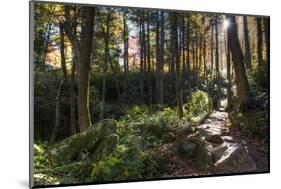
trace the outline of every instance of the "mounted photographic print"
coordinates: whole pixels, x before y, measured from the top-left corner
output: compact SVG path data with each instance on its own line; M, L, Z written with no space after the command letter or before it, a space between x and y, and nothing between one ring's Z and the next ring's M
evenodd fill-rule
M126 182L243 174L269 173L269 53L269 16L207 12L168 10L153 8L125 7L38 1L30 1L30 187L34 188L45 187Z

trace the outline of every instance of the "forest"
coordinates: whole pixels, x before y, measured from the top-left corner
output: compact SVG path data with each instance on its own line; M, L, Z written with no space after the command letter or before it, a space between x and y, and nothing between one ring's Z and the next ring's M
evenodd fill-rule
M32 22L31 26L33 49L33 82L34 146L33 150L34 170L33 177L35 186L44 186L64 184L100 183L171 178L249 173L264 173L269 172L269 17L262 16L181 11L140 8L128 8L96 5L92 6L56 3L32 2Z

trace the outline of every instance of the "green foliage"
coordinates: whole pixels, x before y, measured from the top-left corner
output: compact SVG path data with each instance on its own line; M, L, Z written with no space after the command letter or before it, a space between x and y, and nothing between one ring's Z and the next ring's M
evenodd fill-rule
M266 92L269 88L269 81L268 68L268 64L264 62L262 63L264 64L260 65L254 64L252 68L252 72L251 73L254 83L258 89L262 90L266 90Z
M153 114L146 119L145 122L146 124L157 125L162 125L164 127L168 127L173 128L177 127L180 120L178 117L177 112L171 108L169 106L168 108L164 108L164 110L163 111L159 111L154 114Z
M247 111L249 112L237 113L234 112L230 114L230 115L232 126L236 126L240 128L243 133L247 136L253 138L260 140L258 141L268 142L268 132L269 120L268 112L262 111Z
M127 121L125 122L134 121L141 121L145 119L147 117L148 113L148 107L144 105L142 106L137 105L133 105L133 106L126 108L125 114L121 119L121 121Z
M139 151L135 148L130 148L130 149L123 145L119 145L117 149L117 153L116 153L105 158L93 164L93 166L91 174L91 178L92 178L96 181L102 182L107 181L127 180L132 179L136 179L141 178L141 176L144 166L143 161L145 154L143 151Z
M191 96L188 100L187 104L185 104L184 108L185 108L188 118L192 123L197 123L201 121L212 109L212 103L210 98L208 94L205 92L198 90L195 92L193 92Z

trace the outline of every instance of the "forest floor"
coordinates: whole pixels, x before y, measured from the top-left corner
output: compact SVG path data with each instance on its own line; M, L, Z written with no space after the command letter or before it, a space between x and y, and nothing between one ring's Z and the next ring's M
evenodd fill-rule
M214 111L199 125L197 127L198 131L204 135L204 133L215 134L220 135L223 140L224 145L228 145L239 144L243 146L248 152L249 156L253 159L256 164L257 170L256 172L268 172L268 146L254 139L250 139L250 138L242 134L238 127L230 127L226 124L229 118L228 113L224 111ZM175 150L175 143L164 144L160 149L161 153L169 163L168 167L170 171L168 177L198 176L201 175L212 175L216 173L212 167L205 169L199 168L195 162L185 157L178 154Z

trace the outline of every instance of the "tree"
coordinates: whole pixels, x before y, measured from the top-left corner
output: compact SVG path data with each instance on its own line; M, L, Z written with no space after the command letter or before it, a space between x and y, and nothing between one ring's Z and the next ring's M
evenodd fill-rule
M243 54L241 49L238 37L236 21L235 20L235 16L227 15L226 17L229 21L229 23L230 27L228 28L227 35L227 43L229 43L229 48L230 48L233 65L235 73L235 80L237 87L237 92L240 110L244 110L243 109L247 104L248 97L250 92L248 80L246 74L246 73Z
M216 45L215 54L215 58L216 74L216 78L218 82L218 90L217 88L218 92L217 94L218 96L218 102L217 107L218 109L220 105L221 91L220 71L219 64L219 50L218 33L218 15L216 15L215 18L215 41Z
M259 69L261 67L263 59L262 52L262 39L263 41L262 36L262 19L261 17L257 17L256 19L257 25L257 52Z
M189 50L190 42L190 17L188 13L187 17L186 38L186 52L187 50L186 60L187 74L188 82L187 80L188 86L188 95L190 95L191 91L191 74L190 61L189 57L190 59L190 48Z
M171 24L172 34L171 43L174 50L173 51L173 63L177 64L176 65L176 94L177 102L178 114L181 119L183 116L183 108L182 95L182 91L180 79L180 67L179 62L178 45L178 41L177 22L177 13L171 13Z
M150 15L148 11L147 14L147 26L146 24L147 28L147 58L148 72L149 88L149 102L150 112L152 108L152 92L151 75L151 64L150 59L151 61L150 52L150 27L149 29L150 23Z
M126 99L127 95L127 76L129 69L129 62L128 55L129 57L128 50L128 32L127 19L127 15L124 9L123 16L123 34L124 50L123 60L124 71L124 75L123 92L123 98Z
M111 11L108 7L107 11L106 28L106 32L104 32L104 45L105 43L104 50L104 62L103 67L102 84L102 97L101 106L100 115L100 119L103 119L104 117L104 109L106 93L106 85L107 67L109 59L109 46L108 48L109 42L109 35L110 23L111 15ZM103 29L103 26L102 27Z
M247 69L251 69L251 57L250 46L248 30L248 25L247 16L243 16L244 33L245 47L245 59L246 67Z
M143 26L142 28L144 20L143 17L143 11L140 10L139 13L139 37L140 53L140 70L141 74L140 85L140 99L141 103L143 102L144 94L144 61L145 57L144 55L144 51L143 34L144 36L143 31Z
M66 22L65 20L66 33L73 47L73 49L77 55L78 63L78 114L79 128L81 132L85 130L92 125L91 124L89 106L89 90L90 64L92 47L93 29L94 24L95 8L91 7L81 7L81 31L80 42L76 36L74 36L71 27L72 22L70 16L70 7L66 5L65 8L65 16Z
M165 38L164 31L164 13L165 12L161 11L160 16L161 17L160 22L161 29L160 34L160 56L159 65L160 69L159 78L159 103L162 104L164 103L164 91L163 78L163 74L164 58L164 36Z
M60 126L60 112L61 94L62 88L65 81L67 77L66 63L64 49L65 51L64 38L64 26L62 22L59 22L60 43L60 47L61 63L62 72L63 72L62 78L57 91L56 101L55 118L55 124L53 129L51 141L54 142L55 142L57 134L57 131Z
M268 61L269 55L269 17L265 17L263 18L264 26L265 37L266 47L266 55L267 63L270 63L268 62L269 60Z

